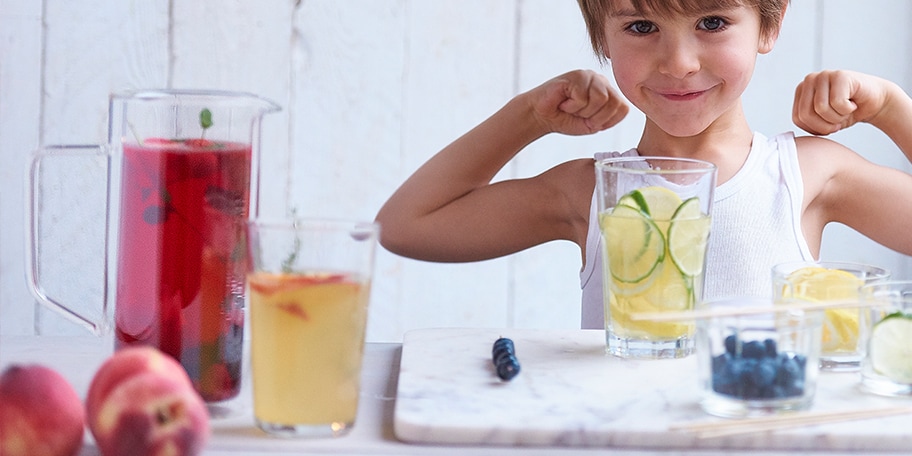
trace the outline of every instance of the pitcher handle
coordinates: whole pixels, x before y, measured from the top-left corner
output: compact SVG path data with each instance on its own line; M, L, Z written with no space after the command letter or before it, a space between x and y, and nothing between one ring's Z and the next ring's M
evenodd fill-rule
M105 145L52 145L40 147L33 155L29 167L29 182L27 190L27 203L26 256L25 272L28 288L39 303L56 312L68 320L84 328L96 336L106 333L107 295L107 276L105 278L102 315L100 320L96 321L71 309L47 294L41 280L38 260L40 256L38 238L42 222L39 213L39 192L41 187L40 172L43 159L59 155L74 155L105 156L108 175L110 172L110 160L109 147ZM108 218L110 214L109 205L110 201L106 201L105 219L104 259L105 276L107 275ZM110 190L106 187L106 193L110 199Z

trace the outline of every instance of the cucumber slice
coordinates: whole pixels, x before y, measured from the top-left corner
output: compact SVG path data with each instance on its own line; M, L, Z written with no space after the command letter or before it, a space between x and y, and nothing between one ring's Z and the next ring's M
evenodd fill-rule
M669 255L680 272L687 277L691 277L701 274L703 270L707 242L710 229L710 219L701 212L699 201L695 196L682 202L672 215L667 234Z
M870 358L874 371L897 383L912 384L912 315L897 312L887 316L873 327L869 343Z
M619 281L627 283L638 282L648 277L665 256L665 238L658 226L643 211L624 205L618 205L610 212L603 213L600 217L600 226L604 237L606 253L611 275Z

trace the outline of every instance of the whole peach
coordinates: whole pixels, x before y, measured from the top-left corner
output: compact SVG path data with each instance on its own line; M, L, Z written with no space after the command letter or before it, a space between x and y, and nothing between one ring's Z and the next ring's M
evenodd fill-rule
M186 456L200 454L209 436L209 418L205 403L193 387L186 373L176 360L152 347L132 347L119 350L100 367L91 383L87 399L88 425L103 456L179 455Z
M151 346L135 346L119 349L103 363L93 377L86 399L86 409L88 417L98 416L98 409L101 403L110 393L114 389L127 379L140 373L153 372L161 376L185 381L192 389L192 384L183 367L172 358Z
M11 365L0 376L0 456L69 456L77 454L82 447L85 425L85 414L81 399L66 379L53 369L40 365Z

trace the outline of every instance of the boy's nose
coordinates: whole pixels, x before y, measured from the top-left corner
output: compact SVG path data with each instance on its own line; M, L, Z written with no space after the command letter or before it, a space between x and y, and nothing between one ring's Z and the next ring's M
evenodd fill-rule
M659 64L658 68L660 72L669 76L679 79L683 78L698 71L701 67L699 45L688 40L678 39L671 39L666 41L662 49L661 55L657 56Z

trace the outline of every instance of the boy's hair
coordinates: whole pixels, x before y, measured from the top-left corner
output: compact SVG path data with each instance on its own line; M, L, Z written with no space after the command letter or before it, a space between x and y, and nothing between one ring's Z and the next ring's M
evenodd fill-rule
M789 0L630 0L633 7L638 13L650 12L660 16L666 16L688 12L708 12L716 9L740 6L746 6L755 8L759 14L760 22L760 32L762 37L772 37L777 34L781 25L781 15ZM587 27L593 49L600 61L606 61L605 24L606 20L616 9L615 0L577 0Z

